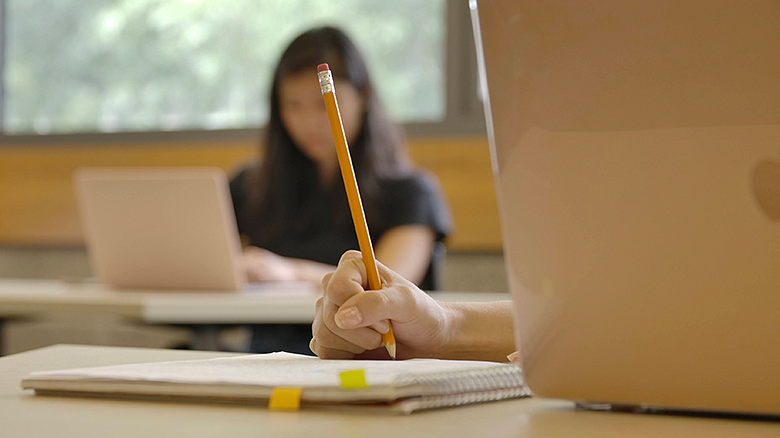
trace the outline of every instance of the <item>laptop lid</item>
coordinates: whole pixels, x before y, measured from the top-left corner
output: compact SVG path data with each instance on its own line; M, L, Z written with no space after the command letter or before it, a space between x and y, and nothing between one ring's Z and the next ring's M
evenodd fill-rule
M588 401L758 413L780 413L780 201L780 5L779 1L609 0L479 0L477 10L483 54L483 77L489 90L488 121L510 283L516 308L516 334L528 385L538 395Z
M219 168L81 168L74 175L82 222L95 275L105 284L119 288L199 290L238 290L245 284L246 279L241 257L241 249L226 176Z

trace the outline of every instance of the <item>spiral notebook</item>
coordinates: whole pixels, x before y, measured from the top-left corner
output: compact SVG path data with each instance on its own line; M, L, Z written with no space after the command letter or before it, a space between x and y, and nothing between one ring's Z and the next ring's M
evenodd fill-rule
M510 399L528 396L519 365L486 362L419 359L404 361L365 361L323 360L313 357L287 353L273 353L213 359L136 364L52 371L33 373L21 382L24 389L32 389L39 395L83 396L199 402L255 404L281 409L315 408L356 409L408 414L415 411Z

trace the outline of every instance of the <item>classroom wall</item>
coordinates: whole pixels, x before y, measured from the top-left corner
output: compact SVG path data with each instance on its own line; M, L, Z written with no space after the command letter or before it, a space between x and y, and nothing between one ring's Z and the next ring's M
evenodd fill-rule
M80 144L23 143L15 144L6 138L0 149L0 246L82 246L83 241L71 179L72 171L83 166L216 166L229 170L255 156L257 150L256 139L156 141L135 141ZM449 241L450 251L501 251L501 242L497 209L487 141L484 137L453 138L449 137L421 137L409 139L409 153L416 164L433 172L439 179L452 207L456 233Z
M92 273L84 246L71 180L73 170L82 166L217 166L229 171L255 155L257 139L191 140L176 141L128 141L121 143L33 143L0 145L0 278L40 278L59 279L90 277ZM416 164L431 171L438 177L451 204L457 232L449 241L449 251L445 266L445 285L448 290L504 292L508 290L501 245L497 210L487 140L483 137L457 138L445 137L411 138L408 151ZM144 327L108 318L46 318L30 321L17 321L6 324L3 335L6 354L63 342L102 345L168 347L188 342L190 333L176 328ZM235 345L242 344L239 335Z

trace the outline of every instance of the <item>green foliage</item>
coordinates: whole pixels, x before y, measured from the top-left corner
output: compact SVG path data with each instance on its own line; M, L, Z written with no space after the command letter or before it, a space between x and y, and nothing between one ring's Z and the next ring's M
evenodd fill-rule
M283 48L300 32L317 25L333 24L347 31L365 54L380 93L397 121L437 120L444 116L444 0L222 0L7 0L6 87L6 129L7 133L211 129L260 126L267 117L267 95L273 69Z

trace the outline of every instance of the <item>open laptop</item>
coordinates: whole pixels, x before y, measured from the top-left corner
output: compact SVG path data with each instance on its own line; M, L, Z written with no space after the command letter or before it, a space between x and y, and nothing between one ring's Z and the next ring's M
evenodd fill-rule
M526 377L531 390L542 396L591 402L780 415L780 1L758 0L748 2L681 0L482 0L470 3L481 30L481 68L490 96L487 114L509 275L516 311L516 334Z
M235 291L241 289L246 281L241 255L241 248L225 173L217 168L84 168L77 170L74 176L83 227L94 272L101 282L115 288Z

